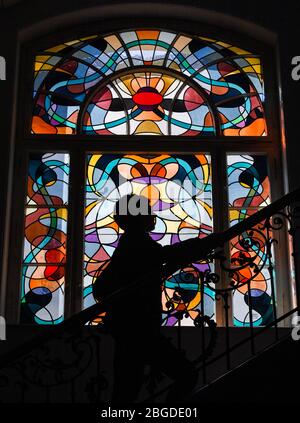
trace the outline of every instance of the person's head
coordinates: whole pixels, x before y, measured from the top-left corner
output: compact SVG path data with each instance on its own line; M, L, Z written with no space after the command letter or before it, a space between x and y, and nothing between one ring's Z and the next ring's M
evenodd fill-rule
M126 195L120 198L117 202L115 207L114 218L117 224L125 231L132 230L136 231L149 232L153 230L155 226L155 216L152 212L151 206L147 197L132 194L130 195Z

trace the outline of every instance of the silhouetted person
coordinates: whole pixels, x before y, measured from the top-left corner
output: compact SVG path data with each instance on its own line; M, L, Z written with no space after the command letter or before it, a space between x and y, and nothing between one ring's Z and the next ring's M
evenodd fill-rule
M131 195L122 197L117 204L115 211L115 221L125 231L108 265L102 272L93 285L93 295L99 301L115 291L127 287L118 298L108 303L106 310L105 324L115 339L114 376L113 402L133 402L136 398L143 381L145 364L147 363L162 371L176 382L169 393L167 400L180 401L186 393L192 390L197 380L197 371L192 363L160 333L162 317L162 283L164 279L175 271L195 261L205 258L210 251L221 244L221 234L213 234L201 240L197 238L191 239L169 246L163 247L152 239L148 233L155 228L155 217L152 213L148 200L144 197ZM146 203L146 213L135 213L134 205L144 212ZM134 287L129 287L133 282L137 282Z

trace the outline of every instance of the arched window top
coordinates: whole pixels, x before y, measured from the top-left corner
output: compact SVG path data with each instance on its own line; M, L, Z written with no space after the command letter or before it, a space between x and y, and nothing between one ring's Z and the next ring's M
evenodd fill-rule
M266 136L266 125L264 111L264 90L260 57L252 53L219 40L154 29L124 31L104 36L96 35L67 42L48 49L36 56L34 92L34 106L32 124L32 133L38 134L130 135L235 136Z

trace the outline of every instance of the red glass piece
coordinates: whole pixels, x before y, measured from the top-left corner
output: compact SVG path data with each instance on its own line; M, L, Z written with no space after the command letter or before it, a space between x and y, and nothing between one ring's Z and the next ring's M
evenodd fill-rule
M137 93L134 94L132 98L135 104L139 106L140 109L145 110L154 110L163 100L163 96L155 89L151 87L144 87L140 89L139 89Z

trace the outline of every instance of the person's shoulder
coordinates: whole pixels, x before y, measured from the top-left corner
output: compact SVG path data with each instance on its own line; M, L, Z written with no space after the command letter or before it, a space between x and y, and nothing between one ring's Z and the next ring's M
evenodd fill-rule
M120 245L121 243L123 248L129 245L133 245L134 244L140 248L146 247L144 248L160 249L162 248L160 244L152 238L150 234L146 232L125 232L122 236L120 240Z

